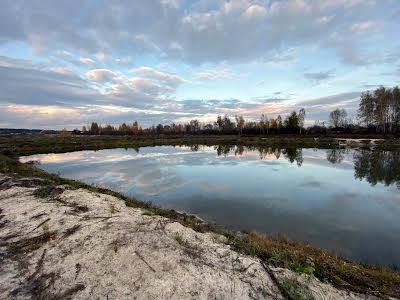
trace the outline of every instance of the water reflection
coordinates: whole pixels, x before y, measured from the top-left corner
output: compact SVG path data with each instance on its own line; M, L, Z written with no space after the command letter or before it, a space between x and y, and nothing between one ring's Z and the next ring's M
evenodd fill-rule
M165 207L196 214L207 220L235 229L254 229L271 234L285 234L293 238L310 242L316 246L331 249L346 257L378 263L400 264L400 239L400 223L398 219L400 212L400 194L398 190L400 179L400 152L358 149L314 149L224 145L211 146L195 145L191 146L180 146L146 147L138 149L119 149L38 155L22 158L21 161L38 160L41 168L68 178L81 180L88 183L106 187Z
M354 177L357 179L364 179L372 185L379 183L383 183L387 185L395 184L400 190L400 151L389 151L365 149L334 148L326 150L326 160L332 164L342 164L346 154L353 152L354 170ZM226 157L233 153L236 156L241 156L249 152L258 151L260 160L270 159L273 154L278 161L281 155L291 163L295 162L301 168L303 161L303 148L285 148L254 146L219 145L215 147L218 157L222 155ZM199 145L190 147L192 151L199 151Z
M341 163L343 160L346 153L346 149L341 149L333 148L335 149L331 149L327 150L327 157L326 155L327 160L333 164ZM348 149L347 152L348 154Z
M375 185L378 183L383 183L387 186L394 184L400 189L400 151L386 151L384 150L380 151L358 150L354 154L354 168L355 172L354 174L355 178L367 180L371 185Z

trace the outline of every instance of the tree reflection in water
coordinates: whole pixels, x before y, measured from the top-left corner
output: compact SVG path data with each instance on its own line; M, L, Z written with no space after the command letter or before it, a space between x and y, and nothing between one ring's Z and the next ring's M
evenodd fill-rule
M361 149L355 151L353 156L354 168L355 172L354 176L358 179L364 179L372 185L376 185L378 183L383 183L387 186L395 183L400 190L400 151L374 150L369 150Z
M395 183L400 190L400 151L396 150L391 151L385 150L355 149L355 150L335 148L327 150L326 155L326 160L333 164L338 164L342 163L346 155L353 151L354 177L361 180L364 179L373 186L380 182L388 186ZM258 146L228 145L219 145L215 146L218 156L224 155L225 156L232 154L236 156L240 156L247 151L258 151L260 159L264 159L271 155L278 159L282 156L293 164L295 162L300 167L304 161L302 148L285 148ZM193 147L197 150L199 148Z
M344 159L344 155L349 151L345 149L339 149L335 148L333 149L329 149L327 152L327 160L333 164L341 163L343 160Z
M394 184L400 189L400 151L393 150L391 151L385 150L355 149L353 153L354 173L354 177L361 180L364 179L373 186L381 182L387 186ZM331 149L327 151L327 160L333 164L340 164L343 160L345 156L351 150L345 149Z
M260 159L264 159L270 155L274 155L278 160L283 153L284 158L292 163L296 162L299 167L303 164L303 152L301 148L286 148L282 149L277 147L253 146L247 145L249 146L237 145L219 145L214 147L217 152L217 156L227 156L233 154L236 156L241 156L244 152L249 151L258 151Z

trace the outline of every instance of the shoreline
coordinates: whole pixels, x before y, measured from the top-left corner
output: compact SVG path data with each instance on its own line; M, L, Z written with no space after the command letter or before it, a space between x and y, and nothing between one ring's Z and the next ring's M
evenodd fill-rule
M386 295L373 290L363 291L343 286L339 289L328 283L323 283L310 272L311 265L300 272L277 266L254 255L240 251L230 242L231 238L211 231L199 232L170 218L148 213L149 209L132 207L117 197L83 188L77 189L66 184L56 185L40 177L27 177L0 174L0 206L1 210L0 251L2 259L0 278L2 296L24 298L33 296L40 298L68 298L79 299L103 297L118 299L160 297L164 298L191 299L216 297L224 299L236 298L245 299L319 299L326 297L333 299L377 299Z
M234 145L243 146L266 147L271 146L285 148L339 148L341 145L340 140L347 140L356 139L361 142L351 143L347 146L353 147L370 148L372 140L374 149L400 149L400 138L379 139L375 136L367 137L369 136L337 136L333 137L325 136L287 136L283 135L277 136L236 136L231 135L225 136L118 136L73 136L62 137L55 135L34 136L24 135L18 135L16 136L0 136L0 154L11 156L22 156L45 153L61 153L85 150L95 150L121 148L137 148L149 146L161 146L165 145L174 146L184 145L189 146L196 146L200 145L213 146L227 146Z
M224 231L193 216L182 214L172 210L165 210L135 199L129 198L110 190L98 188L76 181L61 178L56 175L47 173L28 164L22 164L10 157L0 156L0 173L7 174L17 174L31 178L41 178L45 186L68 186L68 190L76 190L83 189L92 193L99 193L111 196L124 201L126 206L142 210L143 214L150 217L163 217L173 222L178 223L187 228L191 228L196 232L217 234L225 237L227 245L242 255L249 255L275 267L294 271L297 275L302 274L308 277L322 280L340 289L382 297L389 296L395 297L400 295L400 273L380 267L375 267L343 260L326 251L317 249L305 244L284 240L276 240L254 232L240 234Z

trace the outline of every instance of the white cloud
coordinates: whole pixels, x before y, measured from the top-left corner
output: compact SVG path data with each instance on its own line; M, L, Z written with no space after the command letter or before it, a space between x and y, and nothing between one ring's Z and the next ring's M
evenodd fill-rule
M86 12L77 9L73 1L57 1L43 0L39 5L21 0L7 1L0 2L1 16L14 15L16 20L24 20L24 22L5 22L6 27L0 29L0 42L12 39L27 42L31 46L42 52L54 48L70 52L76 51L89 54L99 62L104 62L106 57L131 53L142 55L154 54L195 64L207 62L216 63L223 61L242 61L270 57L272 53L301 45L323 45L328 38L345 36L349 39L337 39L336 46L339 54L351 38L348 28L366 30L378 16L376 9L396 11L388 0L383 3L371 0L327 0L323 1L307 0L273 0L267 1L257 0L234 0L202 1L193 4L189 1L168 0L156 1L132 1L102 2L102 5L90 5L92 11L88 17L82 17ZM24 4L24 10L17 9Z
M221 66L223 67L218 67L214 69L207 69L197 72L193 75L194 78L203 81L212 81L217 80L228 79L233 77L233 73L231 69L230 68L226 66Z
M261 19L267 16L267 9L263 6L254 4L254 5L249 6L244 12L241 17L243 19L247 21L254 21L260 19Z
M85 76L89 79L96 82L109 82L113 80L116 76L116 74L110 70L106 69L94 69L85 73Z
M367 21L367 22L356 23L351 26L351 30L354 31L365 31L370 29L374 27L374 23L372 22Z
M90 65L88 66L95 64L95 61L93 59L82 57L80 57L79 60L80 63L87 65Z
M185 79L175 74L160 71L150 67L144 66L138 68L130 70L130 72L134 73L138 76L153 79L155 80L171 86L176 87L185 82Z

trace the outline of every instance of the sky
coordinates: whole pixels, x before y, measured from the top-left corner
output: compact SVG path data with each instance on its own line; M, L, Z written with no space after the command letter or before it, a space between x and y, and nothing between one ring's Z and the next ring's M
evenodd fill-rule
M329 111L344 107L352 117L356 115L360 93L381 86L391 87L399 84L400 70L400 0L135 0L88 0L84 1L58 0L1 0L0 5L0 127L19 128L74 129L94 121L104 124L118 124L137 120L144 127L163 123L184 123L191 119L198 119L205 122L214 121L218 115L241 115L250 120L258 120L263 113L272 118L304 107L306 111L306 125L328 121Z

